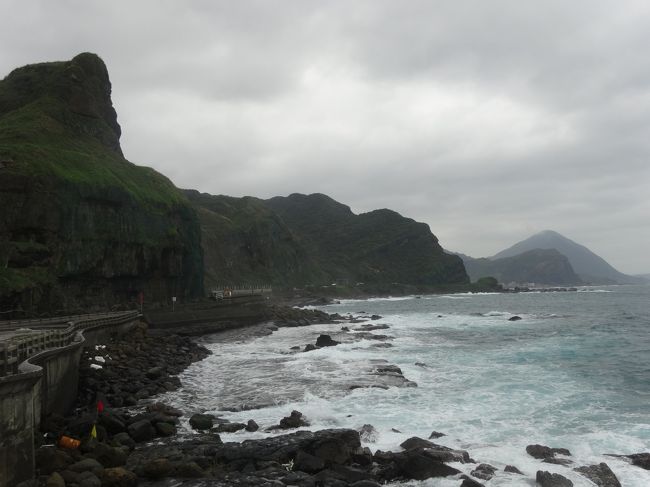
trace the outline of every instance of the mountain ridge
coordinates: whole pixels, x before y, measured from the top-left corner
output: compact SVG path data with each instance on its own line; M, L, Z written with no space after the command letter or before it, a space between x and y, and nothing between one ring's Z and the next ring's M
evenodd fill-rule
M520 241L490 257L491 260L514 256L533 249L555 249L567 257L576 274L586 283L597 284L626 284L641 283L639 279L620 272L588 248L552 230L545 230Z

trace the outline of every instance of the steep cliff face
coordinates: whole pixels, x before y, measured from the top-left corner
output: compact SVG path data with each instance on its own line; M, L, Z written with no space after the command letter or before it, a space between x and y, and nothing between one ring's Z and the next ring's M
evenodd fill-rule
M171 296L188 297L197 296L203 293L202 260L198 219L190 204L168 179L151 169L137 166L124 159L119 145L120 129L110 96L111 86L105 65L96 55L84 53L67 62L36 64L17 69L0 82L0 247L0 308L5 311L15 309L37 312L69 310L92 306L103 307L134 301L140 291L148 301L167 301Z
M185 193L197 210L201 224L206 289L220 286L266 284L283 287L287 287L313 282L321 282L326 280L326 274L318 268L309 254L278 215L268 208L259 199L248 197L238 198L220 195L211 195L187 189Z
M356 215L347 207L322 194L303 195L293 194L287 197L277 197L266 200L265 204L280 216L294 235L305 247L317 266L326 273L330 281L377 283L398 283L420 285L438 285L463 284L469 282L461 258L445 253L427 225L402 216L393 211L384 209Z

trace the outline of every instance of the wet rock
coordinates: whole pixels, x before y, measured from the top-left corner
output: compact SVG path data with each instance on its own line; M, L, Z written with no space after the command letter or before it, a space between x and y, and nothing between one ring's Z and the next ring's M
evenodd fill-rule
M166 458L156 458L144 464L141 469L140 474L144 477L151 479L160 479L168 476L172 473L173 467L170 461Z
M166 437L173 436L176 432L176 427L172 424L167 423L163 422L155 423L155 427L156 431L159 436Z
M98 476L91 472L84 472L79 475L77 484L78 483L79 487L101 487L101 481Z
M120 448L112 447L104 443L99 443L93 451L87 455L96 460L104 467L116 467L126 465L127 453L122 447Z
M302 471L309 473L317 473L325 468L325 462L321 459L304 451L299 450L295 458L293 466L294 470Z
M605 454L608 456L620 458L624 458L630 461L631 464L650 471L650 453L638 453L636 454L625 455Z
M112 438L112 443L116 446L124 446L130 449L128 450L133 450L135 446L135 441L130 437L128 433L124 432L116 435Z
M258 430L259 429L259 425L253 420L251 419L249 420L248 421L246 427L245 426L246 431L250 432L254 432Z
M136 487L138 482L137 477L134 473L122 467L116 467L114 468L109 468L104 470L100 477L102 483L102 487Z
M378 483L371 480L359 480L359 481L349 484L349 487L381 487L381 484Z
M35 460L37 469L41 475L50 475L52 472L65 470L68 466L74 462L73 458L66 452L55 447L44 447L36 450L36 458Z
M435 444L427 440L422 439L418 437L412 437L399 444L405 450L410 450L418 448L431 448L436 446Z
M461 487L486 487L481 483L477 481L466 475L461 475L460 479L464 479L460 486Z
M200 478L205 476L205 473L201 467L194 461L187 462L182 462L176 465L175 466L173 475L178 477L189 478Z
M375 320L382 319L382 316L374 314L372 316L371 314L370 320Z
M134 441L139 442L150 441L155 437L156 431L154 427L149 420L140 420L128 426L128 434L132 437Z
M99 414L98 420L99 424L103 426L111 435L126 431L126 425L124 421L115 414L109 413L104 412L104 413Z
M311 351L316 350L316 346L315 346L312 344L307 344L304 349L304 350L302 351L307 352Z
M282 418L278 426L283 429L299 428L300 427L309 426L309 422L304 418L301 412L295 410L291 412L290 416Z
M161 377L164 373L164 369L159 366L158 366L150 368L145 374L147 378L151 380L155 380Z
M214 424L214 416L211 415L201 414L198 413L191 416L189 422L191 427L196 430L206 430L212 428Z
M546 459L553 458L557 454L569 456L571 455L570 451L566 449L562 448L551 448L547 446L536 444L526 446L526 452L531 456L538 459Z
M146 410L149 412L161 413L167 416L179 417L183 416L183 412L178 409L166 404L159 402L158 402L147 405Z
M324 347L335 346L339 344L340 344L340 342L333 340L330 335L322 334L320 335L319 335L315 343L316 347Z
M91 458L86 458L75 463L69 466L68 469L74 472L79 473L89 471L98 474L100 474L104 469L103 465L96 460Z
M446 434L435 431L432 431L432 432L429 437L429 439L436 439L441 437L446 436Z
M504 469L505 472L517 474L522 475L524 474L516 467L511 465L506 465L506 466Z
M536 476L536 482L542 487L573 487L573 482L561 475L556 473L551 473L547 471L537 471Z
M242 423L221 423L214 429L218 433L233 433L247 428L247 425Z
M474 470L470 472L470 475L483 480L490 480L494 475L497 469L491 465L487 464L479 464Z
M606 463L601 463L599 464L574 468L574 470L593 482L595 484L600 487L622 487L616 476Z
M509 318L508 317L508 321L518 321L523 319L519 316L515 315L516 316L513 316Z
M408 479L419 480L423 480L434 477L445 477L451 475L455 475L461 473L456 469L440 462L419 450L410 450L402 453L404 453L404 460L397 462L403 476Z
M65 482L62 476L57 472L53 472L47 479L46 483L46 487L65 487Z

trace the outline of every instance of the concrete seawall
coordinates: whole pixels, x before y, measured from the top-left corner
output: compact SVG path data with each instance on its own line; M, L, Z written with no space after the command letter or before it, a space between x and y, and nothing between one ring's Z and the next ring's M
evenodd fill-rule
M20 482L34 477L35 454L34 441L35 435L39 434L41 419L52 413L65 414L70 410L76 400L79 374L79 363L83 348L102 343L115 336L119 336L133 327L137 321L132 319L126 322L113 324L102 324L77 332L72 343L62 347L48 349L30 357L19 365L18 374L0 377L0 487L12 487Z

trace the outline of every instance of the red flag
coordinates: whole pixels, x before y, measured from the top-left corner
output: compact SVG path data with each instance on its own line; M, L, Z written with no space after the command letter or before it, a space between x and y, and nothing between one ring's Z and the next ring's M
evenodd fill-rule
M100 400L98 400L97 405L97 411L98 413L102 413L104 409L104 403Z

